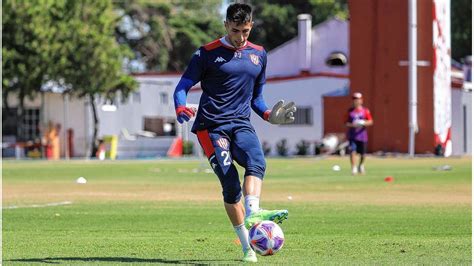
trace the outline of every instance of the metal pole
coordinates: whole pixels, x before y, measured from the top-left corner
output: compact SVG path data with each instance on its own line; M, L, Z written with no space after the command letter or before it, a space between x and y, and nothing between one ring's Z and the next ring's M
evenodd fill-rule
M91 151L91 147L89 144L89 140L91 137L89 125L90 116L90 112L89 97L84 97L84 146L85 152L84 156L87 161L90 157Z
M408 19L408 27L409 32L408 45L408 71L409 69L408 78L409 100L409 153L410 157L414 157L415 151L415 135L418 131L417 116L417 0L408 0L408 10L409 14Z
M65 159L68 160L69 160L69 148L67 134L67 127L68 127L67 123L68 119L69 99L69 95L70 94L66 93L64 95L64 106L63 129L63 139L65 155Z

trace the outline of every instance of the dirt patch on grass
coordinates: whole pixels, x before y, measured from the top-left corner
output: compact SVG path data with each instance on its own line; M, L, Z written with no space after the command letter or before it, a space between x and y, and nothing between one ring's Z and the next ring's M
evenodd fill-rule
M118 183L82 184L66 184L62 183L46 184L4 184L3 191L3 206L65 201L82 202L121 201L222 201L219 183L215 182L203 182L191 184L169 184L165 185L149 184ZM264 186L262 200L267 202L272 201L302 203L336 203L359 204L392 205L456 204L471 204L471 187L466 185L436 186L432 185L426 186L398 185L381 188L339 187L323 187L316 191L311 191L310 188L290 189L280 186Z

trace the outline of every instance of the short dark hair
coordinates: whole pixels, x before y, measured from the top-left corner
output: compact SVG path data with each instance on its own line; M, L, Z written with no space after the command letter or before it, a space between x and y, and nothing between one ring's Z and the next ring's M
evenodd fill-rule
M247 4L235 3L233 4L232 4L227 8L226 19L229 22L234 22L238 25L244 24L252 21L252 10L251 6Z

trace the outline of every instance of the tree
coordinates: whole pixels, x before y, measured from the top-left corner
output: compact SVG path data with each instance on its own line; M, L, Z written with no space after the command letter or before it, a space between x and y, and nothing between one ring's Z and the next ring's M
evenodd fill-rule
M94 123L92 156L94 156L98 144L97 137L99 124L96 107L96 96L103 96L107 99L115 99L119 94L124 99L134 90L138 87L138 83L131 77L124 74L123 69L124 58L131 55L130 51L125 47L118 44L115 38L114 31L118 18L113 9L112 1L98 1L92 0L74 1L70 0L64 14L65 25L69 30L63 32L63 41L69 40L70 45L65 52L67 59L61 67L56 72L58 78L63 78L73 88L68 92L81 98L85 97L89 98L92 109Z
M255 25L250 39L255 42L264 46L267 50L271 50L276 47L293 38L297 35L297 14L308 13L312 15L312 26L316 25L332 17L337 17L341 19L348 19L348 7L347 0L296 0L292 1L280 0L267 0L265 1L246 1L254 7L254 17Z
M451 28L452 50L452 57L457 60L459 60L464 57L468 55L472 55L472 0L452 0L451 3Z
M23 120L24 106L24 101L26 97L33 98L41 88L51 70L53 63L50 59L50 55L54 52L53 48L50 44L54 36L54 32L47 29L53 27L53 19L50 15L50 10L53 9L54 1L47 1L40 5L35 1L19 1L12 0L3 2L2 17L3 15L2 24L3 43L2 50L2 68L3 72L2 77L2 95L4 107L9 115L16 115L21 124ZM18 95L19 101L18 110L16 114L10 114L9 106L7 101L8 97L12 93ZM18 132L21 137L23 132ZM19 130L23 127L20 125Z
M120 46L116 41L114 31L118 17L113 8L111 0L96 1L92 0L73 1L38 0L24 1L9 0L4 2L3 15L3 71L2 84L4 88L3 95L4 103L9 93L18 93L21 106L23 99L27 96L33 97L45 83L54 83L62 86L65 92L81 98L88 97L91 101L94 117L94 144L97 137L98 126L98 119L95 110L95 99L98 95L111 98L120 93L124 98L137 87L137 82L131 77L124 74L122 66L124 58L131 55L127 47Z
M224 34L223 20L220 16L219 9L221 4L221 0L191 1L183 0L179 1L117 0L115 4L116 8L121 10L122 14L121 22L116 29L116 35L119 42L128 45L135 53L135 57L130 59L137 59L145 64L146 70L161 71L183 71L195 50L200 46Z

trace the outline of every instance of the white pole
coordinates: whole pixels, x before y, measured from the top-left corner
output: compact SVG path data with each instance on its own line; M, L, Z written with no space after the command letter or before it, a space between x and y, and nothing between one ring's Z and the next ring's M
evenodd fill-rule
M65 159L67 160L71 159L69 157L69 148L67 135L68 123L67 125L68 120L69 100L69 95L70 94L66 93L64 95L64 103L63 122L63 139L65 155Z
M297 16L298 22L298 47L300 54L300 71L310 71L311 67L311 49L312 39L311 41L312 33L311 31L312 17L310 14L301 14Z
M408 78L409 100L409 154L412 158L415 153L415 135L418 131L417 116L417 0L408 0L408 9L409 13L408 20L409 31L408 46L408 71L409 69Z
M88 160L90 158L91 150L90 151L91 146L89 145L90 133L89 124L90 114L89 97L84 97L84 151L85 149L84 159Z

